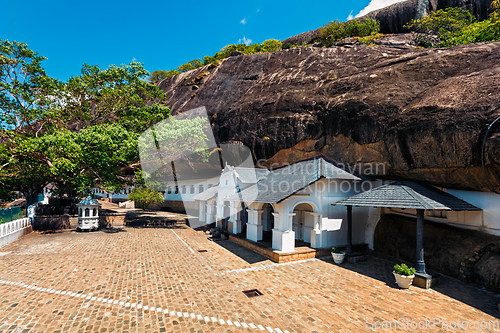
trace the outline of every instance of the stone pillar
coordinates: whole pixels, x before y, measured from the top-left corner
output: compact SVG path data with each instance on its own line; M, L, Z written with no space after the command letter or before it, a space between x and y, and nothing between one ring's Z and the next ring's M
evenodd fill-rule
M311 229L311 247L314 248L321 248L322 246L322 228L321 224L322 220L322 215L318 213L314 212L316 213L310 213L313 215L314 223L314 227L312 231Z
M426 274L425 268L424 255L423 241L424 229L424 209L417 209L417 219L416 242L416 272L422 274Z
M216 225L218 228L222 228L223 227L222 222L224 211L224 206L222 205L217 202L216 205Z
M207 203L206 224L210 224L215 222L215 205L212 203Z
M347 243L346 254L348 255L352 254L352 206L348 205L347 208Z
M241 207L239 202L232 202L230 208L230 220L232 223L232 230L228 230L234 234L238 234L241 233L242 225L240 215L240 210L239 212L240 207Z
M205 210L206 205L204 201L199 201L199 221L201 222L205 222L206 218L205 220L206 215Z
M292 220L296 213L288 214L272 213L274 217L275 228L273 230L272 243L272 247L278 251L287 252L294 252L295 248L295 232L292 231Z
M261 213L262 215L263 210L251 209L246 210L249 214L249 220L247 224L247 239L251 240L256 242L262 240L263 233L262 224Z

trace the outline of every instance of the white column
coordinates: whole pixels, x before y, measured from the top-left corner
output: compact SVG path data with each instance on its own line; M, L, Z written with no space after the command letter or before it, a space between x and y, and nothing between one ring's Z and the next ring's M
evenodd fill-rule
M247 239L251 240L256 242L262 240L262 238L263 232L261 220L262 222L261 215L263 211L264 210L250 209L246 210L249 214L249 220L247 224Z
M216 205L216 226L220 228L222 228L222 220L224 212L224 206L217 202Z
M242 229L242 224L240 216L240 212L241 206L239 202L232 202L230 207L231 217L230 215L230 220L233 224L233 228L232 232L233 234L237 234L241 233Z
M273 230L273 235L272 244L273 248L279 251L286 252L295 252L295 232L292 231L292 220L296 213L287 214L273 213L275 226Z
M203 201L199 201L199 221L201 222L205 222L206 218L205 220L206 215L205 211L206 203Z
M321 232L322 227L321 225L322 219L322 215L316 212L314 213L310 213L313 215L314 223L314 227L312 231L311 229L311 247L314 248L321 248L322 246L322 241L321 243L322 237L322 230Z
M206 208L207 206L206 217L206 224L210 224L215 222L214 215L215 206L213 203L209 203L207 202Z

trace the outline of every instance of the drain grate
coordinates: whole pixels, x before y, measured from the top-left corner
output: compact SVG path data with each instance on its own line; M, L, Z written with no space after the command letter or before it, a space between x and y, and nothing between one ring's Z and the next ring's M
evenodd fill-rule
M248 297L249 297L249 298L258 296L263 295L263 293L256 289L251 289L253 290L247 290L242 292Z
M202 250L198 250L198 252L201 252L199 253L204 252L209 252L207 250L203 249Z

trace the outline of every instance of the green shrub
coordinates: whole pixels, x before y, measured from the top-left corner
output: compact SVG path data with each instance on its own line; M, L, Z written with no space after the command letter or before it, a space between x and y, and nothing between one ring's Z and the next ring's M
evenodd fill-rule
M379 33L380 29L380 21L368 18L360 20L356 19L344 23L337 20L327 23L324 27L320 28L319 35L319 39L324 46L328 47L345 38L352 37L365 37Z
M375 44L372 42L381 38L386 35L380 33L376 33L368 36L358 38L359 43L362 44L370 44L368 45Z
M374 19L366 18L367 19L359 20L355 19L347 22L345 26L346 37L363 37L379 33L380 31L380 22Z
M498 25L494 24L489 20L485 20L485 21L473 23L462 30L451 38L445 46L453 46L463 44L481 42L490 42L499 40L500 38Z
M261 45L261 52L274 52L282 49L282 45L281 41L274 39L268 39L270 40L265 40Z
M405 276L410 276L414 274L415 274L416 270L412 267L409 267L404 263L400 265L396 264L394 267L394 272L397 274Z
M128 199L134 201L142 210L146 210L147 207L152 204L157 204L163 202L163 196L159 193L149 188L144 187L142 188L135 188L129 195Z
M327 47L334 45L338 41L345 38L345 23L338 20L336 20L326 24L326 25L320 28L319 35L320 42Z
M413 20L405 26L415 31L438 36L439 43L426 43L423 36L424 42L418 45L429 47L439 46L440 47L447 47L470 43L481 42L490 42L500 40L500 0L494 0L491 6L493 10L489 20L485 20L481 22L477 22L470 12L459 7L454 7L436 11L431 13L427 16L418 20Z

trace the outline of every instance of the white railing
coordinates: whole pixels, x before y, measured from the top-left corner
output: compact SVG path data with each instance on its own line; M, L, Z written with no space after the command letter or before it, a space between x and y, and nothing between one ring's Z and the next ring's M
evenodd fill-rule
M0 238L6 237L7 236L27 227L31 227L31 222L30 218L24 218L6 223L0 224Z

